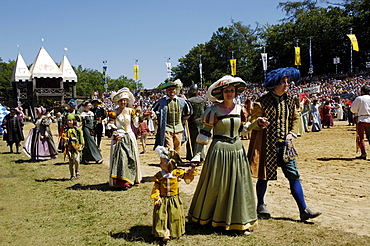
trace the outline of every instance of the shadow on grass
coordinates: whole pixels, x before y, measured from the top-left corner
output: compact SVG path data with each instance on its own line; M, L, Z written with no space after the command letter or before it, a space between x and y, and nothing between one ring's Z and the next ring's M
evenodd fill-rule
M70 187L67 187L67 189L72 190L91 190L108 191L120 191L127 190L127 188L121 187L111 187L107 181L106 183L91 185L82 185L78 183Z
M152 226L134 226L130 228L129 232L122 232L114 233L110 232L110 236L115 239L123 239L128 242L144 242L149 244L156 243L162 245L162 241L161 238L156 238L151 234L152 230ZM214 228L209 224L202 226L196 223L190 222L192 223L186 223L185 227L186 235L211 235L209 234L228 235L233 236L234 234L226 231L219 228Z
M185 226L186 235L212 235L210 234L226 235L233 234L233 231L227 231L222 227L214 227L209 223L205 225L201 225L197 223L190 221L192 222L187 222Z
M322 161L327 161L336 160L349 161L353 161L354 158L334 158L336 157L332 158L328 158L322 157L324 158L317 158L317 160Z
M311 224L316 224L312 221L308 221L296 220L290 218L282 217L274 217L271 219L279 221L289 221L298 223Z
M110 232L110 236L115 239L123 239L129 242L145 242L149 244L150 244L156 240L156 238L151 234L152 228L151 226L134 226L130 228L129 232L122 232L114 233Z
M60 162L53 164L56 166L69 165L69 163L67 162Z
M153 182L153 176L145 176L147 177L142 177L142 179L141 183L152 182Z
M148 164L148 166L152 166L159 167L161 166L158 164Z
M16 163L38 163L39 162L40 163L44 161L39 160L34 160L28 159L24 160L26 159L21 159L13 161Z
M71 180L66 178L56 179L51 178L47 179L43 179L41 180L37 179L34 181L38 182L42 182L55 181L61 181L62 182L69 181Z

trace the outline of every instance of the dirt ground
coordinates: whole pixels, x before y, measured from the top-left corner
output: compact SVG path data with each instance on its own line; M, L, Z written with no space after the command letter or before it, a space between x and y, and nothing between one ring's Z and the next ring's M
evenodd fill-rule
M314 211L321 211L322 215L314 220L319 226L342 230L346 232L369 236L370 232L370 198L369 194L370 188L370 161L353 159L360 154L356 153L355 136L355 126L347 126L347 122L336 121L334 126L329 129L324 129L320 132L308 132L295 140L295 146L298 152L298 164L307 204ZM268 208L273 218L278 218L295 220L299 219L298 209L290 193L289 184L279 169L277 181L270 181L265 200ZM149 136L147 143L147 153L140 154L141 168L144 179L151 180L151 178L160 168L154 164L160 163L157 153L152 150L154 145L154 136ZM104 137L101 146L104 159L104 165L109 166L110 139ZM189 185L180 183L180 192L192 195L195 190L199 176ZM24 132L27 134L32 124L27 124ZM185 157L185 144L181 150L181 157ZM243 140L244 146L248 148L249 140ZM139 141L139 152L143 151ZM201 172L201 166L196 169ZM188 162L183 167L187 168Z

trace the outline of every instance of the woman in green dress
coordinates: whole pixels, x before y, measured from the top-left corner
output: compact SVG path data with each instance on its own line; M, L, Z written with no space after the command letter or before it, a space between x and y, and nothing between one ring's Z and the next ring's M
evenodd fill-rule
M90 102L85 102L83 103L84 111L80 115L82 118L82 126L83 134L85 145L82 152L82 163L86 163L92 161L100 165L103 161L103 159L98 147L94 139L94 113L90 110L92 106Z
M230 76L224 76L210 87L207 93L208 99L215 102L220 102L206 110L203 119L205 126L201 131L197 138L197 142L204 145L208 144L212 135L211 132L213 128L213 140L210 145L192 201L189 211L189 215L193 221L197 222L203 225L210 223L215 227L223 227L227 230L235 230L244 235L249 235L251 232L251 226L257 222L256 206L250 169L245 150L239 136L239 130L242 125L246 123L246 119L241 106L234 103L234 98L245 90L246 84L242 79ZM197 149L197 154L192 160L194 166L198 163L200 153Z

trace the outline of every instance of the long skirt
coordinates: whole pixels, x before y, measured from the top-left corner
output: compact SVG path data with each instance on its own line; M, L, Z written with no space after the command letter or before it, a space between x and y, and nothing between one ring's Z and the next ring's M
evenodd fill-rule
M234 143L223 142L218 140L213 140L206 157L201 174L189 211L189 215L193 221L200 223L202 225L212 222L212 226L216 227L221 226L228 230L245 230L252 226L257 221L256 206L250 168L242 142L238 140Z
M98 147L95 142L94 137L90 134L90 130L86 127L83 127L83 134L85 145L84 149L82 151L82 161L95 161L95 162L99 161L103 159Z
M44 128L41 128L40 131L37 131L37 128L32 128L34 129L31 129L26 140L24 144L23 151L25 154L33 160L46 160L50 159L57 158L58 153L57 151L51 134L49 134L49 137L41 139L40 136L44 136L45 132Z
M110 186L120 187L121 186L125 187L126 182L130 183L131 185L135 183L140 183L142 177L140 167L140 161L138 155L138 150L137 143L135 137L132 132L128 133L122 134L120 140L116 142L112 141L111 155L110 166L110 180L109 182Z
M185 233L185 221L184 216L183 205L179 195L168 197L161 197L162 201L161 206L155 206L153 213L153 221L152 234L156 237L164 237L168 236L172 237L177 238L181 236Z

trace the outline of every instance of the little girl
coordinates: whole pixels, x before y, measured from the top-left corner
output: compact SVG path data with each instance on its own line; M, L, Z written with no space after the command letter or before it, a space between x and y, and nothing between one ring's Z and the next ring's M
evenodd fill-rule
M79 169L80 159L80 153L83 148L84 144L84 140L82 131L80 127L78 127L77 120L80 116L75 114L68 114L66 120L66 125L63 131L62 138L64 145L64 159L68 155L69 160L70 180L74 180L80 177ZM75 166L75 171L74 169Z
M141 116L139 119L138 135L140 138L140 142L141 140L143 151L139 154L145 154L146 152L146 143L148 134L150 134L150 131L147 124Z
M151 196L154 201L153 221L152 234L156 237L161 237L164 242L169 240L172 238L177 238L183 235L185 231L185 220L182 202L179 196L178 182L182 177L188 185L194 178L196 174L195 167L193 167L186 172L182 169L177 169L175 165L176 164L171 158L171 154L162 146L157 146L155 150L158 154L160 158L160 166L162 170L153 177L154 185Z

